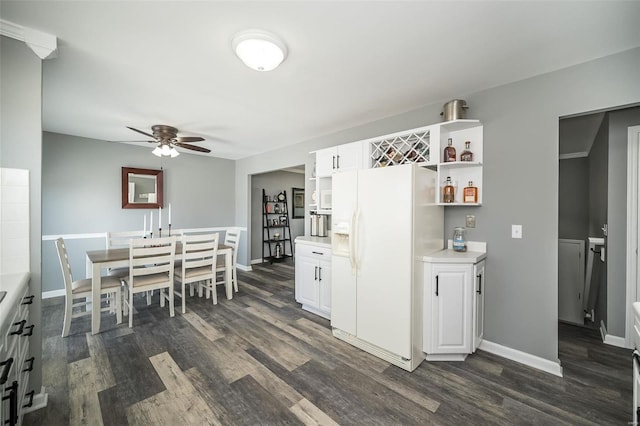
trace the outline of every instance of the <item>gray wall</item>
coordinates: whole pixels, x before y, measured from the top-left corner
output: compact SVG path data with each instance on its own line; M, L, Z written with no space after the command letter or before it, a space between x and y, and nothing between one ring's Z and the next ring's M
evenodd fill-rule
M624 337L625 333L626 263L626 241L627 233L626 229L627 213L626 195L628 126L640 125L640 108L633 108L609 113L608 188L608 221L609 229L607 241L608 256L607 263L607 333L616 336ZM640 77L640 68L636 68L636 75Z
M164 197L163 226L166 233L168 203L172 204L172 229L234 226L234 161L184 153L175 158L161 160L152 154L148 143L141 146L114 143L45 132L43 142L43 235L98 233L142 229L144 215L151 211L146 209L121 209L121 167L134 167L164 170ZM49 291L64 288L53 241L44 241L43 246L43 270L47 272L43 280L43 291ZM89 249L104 248L104 239L68 243L69 254L72 260L72 268L77 278L84 277L84 252ZM154 212L154 224L157 229L157 208Z
M251 229L253 230L251 238L251 251L250 255L252 260L261 260L262 256L263 237L262 232L263 219L262 198L262 189L265 189L267 195L272 196L286 189L288 201L290 228L291 232L292 244L296 237L300 235L304 235L304 219L292 219L292 212L293 212L291 188L305 188L305 174L282 171L276 171L263 174L258 174L251 177L251 203L252 207L251 216ZM291 255L288 242L286 245L286 253ZM268 249L265 244L265 251Z
M27 169L30 171L30 248L31 290L35 296L30 312L32 324L41 324L41 173L42 149L42 120L41 113L42 91L42 62L24 43L6 37L0 36L0 160L0 167ZM30 341L30 354L36 358L30 380L30 388L39 392L42 384L42 338L41 327L36 326Z
M451 94L468 101L470 117L480 119L484 125L484 148L483 207L447 207L445 215L445 237L451 236L454 226L463 225L466 214L476 214L477 227L466 234L469 240L486 241L488 245L486 302L485 338L489 341L557 362L557 319L558 159L558 144L559 118L580 113L634 103L640 100L640 48L632 50L474 94ZM309 171L312 166L310 151L347 142L437 122L443 101L397 116L301 143L292 147L240 160L236 163L236 222L242 226L250 222L249 175L305 162ZM511 239L511 224L523 224L523 239Z
M558 226L559 238L564 239L577 239L584 240L587 235L588 225L589 185L588 166L589 164L587 156L580 158L560 160L559 165L559 221Z

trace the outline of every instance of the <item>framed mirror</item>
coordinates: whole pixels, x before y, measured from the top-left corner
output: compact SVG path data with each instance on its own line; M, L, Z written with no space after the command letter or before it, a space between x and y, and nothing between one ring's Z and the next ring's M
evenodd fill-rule
M304 200L305 196L303 188L292 188L293 209L292 212L292 219L304 218L305 211Z
M122 209L145 209L163 207L163 171L159 170L122 167Z

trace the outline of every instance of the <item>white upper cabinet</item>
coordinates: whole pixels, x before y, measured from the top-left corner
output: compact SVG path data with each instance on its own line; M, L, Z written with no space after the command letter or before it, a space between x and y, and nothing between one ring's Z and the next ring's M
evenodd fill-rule
M316 177L328 177L335 173L363 168L364 162L364 147L361 141L346 144L317 151L316 154Z

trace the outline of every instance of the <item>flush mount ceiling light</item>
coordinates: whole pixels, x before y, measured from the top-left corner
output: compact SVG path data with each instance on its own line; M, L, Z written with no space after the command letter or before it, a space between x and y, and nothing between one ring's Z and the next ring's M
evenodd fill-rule
M241 32L235 35L232 41L232 48L239 58L249 67L258 71L269 71L275 69L286 57L287 53L287 49L285 45L278 37L273 34L263 30L252 29Z

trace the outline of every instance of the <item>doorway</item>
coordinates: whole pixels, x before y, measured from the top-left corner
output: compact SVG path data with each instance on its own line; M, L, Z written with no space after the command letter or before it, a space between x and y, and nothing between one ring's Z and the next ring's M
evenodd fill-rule
M292 188L305 188L305 165L300 165L291 168L275 170L250 176L250 233L251 237L249 242L250 248L250 260L251 264L263 263L262 254L264 241L262 189L264 189L267 195L272 196L286 190L288 200L293 201L292 192ZM293 217L293 206L289 206L288 219L290 228L292 244L296 237L300 235L304 235L304 215Z
M640 106L630 106L559 118L559 206L558 229L559 240L558 279L558 312L559 321L581 327L599 330L603 342L616 346L627 347L626 335L628 320L627 308L631 300L627 287L627 229L628 225L627 210L627 165L628 127L640 124ZM584 247L582 256L567 256L566 239ZM584 271L584 283L566 271ZM575 316L567 315L567 311L572 312ZM581 306L583 312L576 312Z

